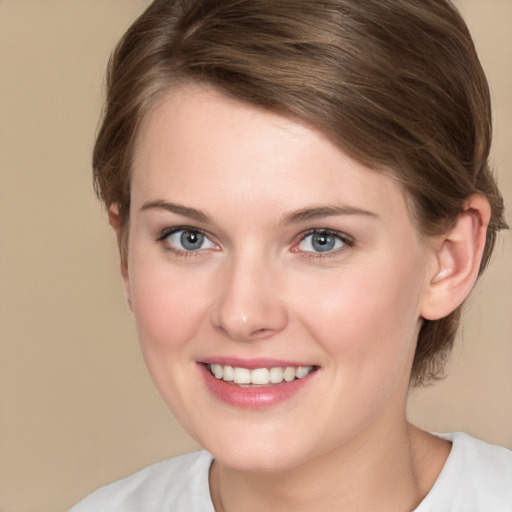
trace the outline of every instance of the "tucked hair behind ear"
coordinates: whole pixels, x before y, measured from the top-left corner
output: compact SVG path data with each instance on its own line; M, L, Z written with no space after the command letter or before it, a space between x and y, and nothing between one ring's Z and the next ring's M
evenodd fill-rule
M140 123L165 91L186 82L206 83L233 98L299 118L323 132L352 157L380 172L387 172L402 184L418 229L426 236L440 234L450 226L472 194L483 194L491 204L492 214L481 270L486 266L493 248L497 230L505 227L502 201L488 164L492 128L489 89L468 30L454 6L447 0L155 0L130 28L113 53L109 68L106 105L93 156L94 178L97 192L107 207L114 205L119 209L123 233L121 251L126 256L126 236L129 220L131 163ZM443 363L451 349L460 317L460 308L444 319L422 323L412 373L412 384L424 384L442 375Z

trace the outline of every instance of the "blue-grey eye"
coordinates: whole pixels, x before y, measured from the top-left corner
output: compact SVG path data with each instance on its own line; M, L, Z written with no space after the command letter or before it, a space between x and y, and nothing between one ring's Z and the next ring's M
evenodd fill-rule
M168 236L167 241L171 246L179 250L190 251L198 251L196 250L211 248L213 245L211 241L202 233L198 231L188 230L178 230Z
M341 248L345 242L340 237L325 231L318 232L315 232L305 236L298 246L301 251L308 252L326 252L335 250Z

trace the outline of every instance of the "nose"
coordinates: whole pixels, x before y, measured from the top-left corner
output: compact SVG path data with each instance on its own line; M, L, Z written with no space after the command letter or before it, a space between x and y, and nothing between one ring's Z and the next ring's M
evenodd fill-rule
M253 258L244 260L240 258L227 264L218 275L218 292L212 311L211 320L214 327L232 340L249 342L255 340L268 338L283 330L288 323L288 314L285 303L279 288L280 275L277 269L272 270L271 266Z

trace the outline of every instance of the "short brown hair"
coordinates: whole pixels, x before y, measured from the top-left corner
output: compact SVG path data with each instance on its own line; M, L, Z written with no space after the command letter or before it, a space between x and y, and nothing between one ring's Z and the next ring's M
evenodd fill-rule
M420 232L427 236L443 233L460 213L471 194L485 195L491 206L491 219L480 272L485 268L493 248L497 231L504 227L503 202L488 165L492 126L489 89L468 29L454 6L447 0L155 0L133 24L118 45L109 63L106 106L93 157L94 178L97 193L107 207L116 205L121 215L122 240L126 241L130 202L130 166L140 123L166 90L183 82L205 83L232 97L265 108L300 118L327 135L352 157L374 169L390 173L402 184L411 207L411 212ZM443 363L452 347L460 316L460 307L444 319L422 323L410 380L417 386L442 376ZM121 243L122 257L126 257L126 242Z

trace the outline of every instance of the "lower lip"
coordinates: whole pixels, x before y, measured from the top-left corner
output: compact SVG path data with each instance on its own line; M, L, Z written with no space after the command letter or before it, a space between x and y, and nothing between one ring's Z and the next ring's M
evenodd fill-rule
M278 384L271 384L264 386L241 386L218 379L213 376L205 364L199 363L198 366L207 387L211 394L218 399L227 404L235 407L247 409L262 409L270 407L286 400L292 397L308 384L316 371L312 372L305 377L289 382L284 381Z

